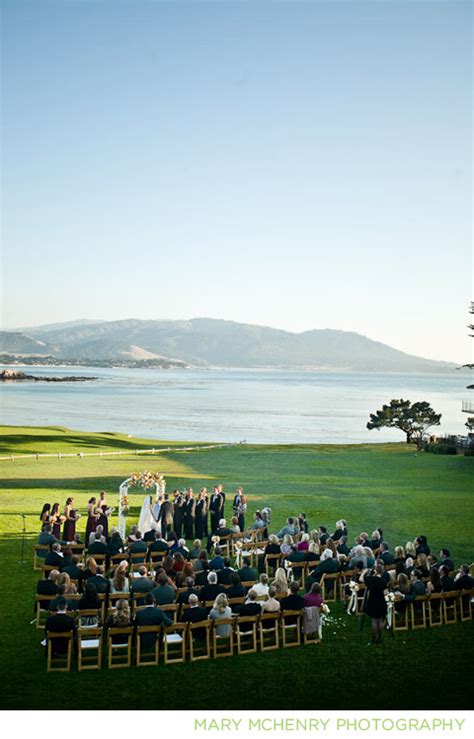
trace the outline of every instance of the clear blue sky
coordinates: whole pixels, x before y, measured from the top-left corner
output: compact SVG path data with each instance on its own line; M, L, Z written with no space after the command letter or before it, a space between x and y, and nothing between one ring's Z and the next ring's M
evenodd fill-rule
M456 361L468 361L467 312L471 288L471 6L469 2L416 0L325 2L116 2L3 0L3 326L8 328L78 318L187 318L205 315L296 330L327 327L358 331L409 352Z

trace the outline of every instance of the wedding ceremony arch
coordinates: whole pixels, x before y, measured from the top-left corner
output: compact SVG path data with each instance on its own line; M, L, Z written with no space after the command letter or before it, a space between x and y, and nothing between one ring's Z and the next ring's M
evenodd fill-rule
M125 539L126 533L126 520L129 510L129 503L128 492L130 487L139 487L145 491L155 490L157 496L165 493L166 487L166 481L163 475L154 472L144 471L132 475L122 482L119 487L118 525L118 528L122 539Z

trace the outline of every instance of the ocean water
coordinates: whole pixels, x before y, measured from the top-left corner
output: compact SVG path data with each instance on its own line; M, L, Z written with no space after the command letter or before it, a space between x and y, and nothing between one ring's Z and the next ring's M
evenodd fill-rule
M2 424L29 425L60 425L83 431L118 431L136 436L172 440L233 442L245 439L249 443L354 443L405 440L402 433L392 429L368 431L366 425L370 415L392 398L429 401L436 412L442 412L441 426L433 429L436 433L465 433L466 414L461 413L461 399L470 396L465 387L473 379L466 374L344 373L309 371L257 370L159 370L35 367L24 369L29 374L83 375L98 376L98 380L85 383L46 383L22 382L2 383L0 389L0 415Z

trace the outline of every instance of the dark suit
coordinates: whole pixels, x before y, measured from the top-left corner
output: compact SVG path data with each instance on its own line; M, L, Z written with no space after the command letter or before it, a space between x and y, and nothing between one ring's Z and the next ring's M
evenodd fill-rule
M63 567L66 566L66 562L64 556L61 555L54 551L49 551L46 555L44 564L50 566L54 567L62 571Z
M455 582L455 588L459 590L465 590L474 588L474 579L471 575L464 574L459 577Z
M244 586L240 584L233 585L229 588L225 590L226 594L229 599L242 597L246 595L246 590Z
M187 622L195 623L201 621L207 620L207 609L199 606L195 606L186 610L182 616L182 621ZM198 629L193 632L195 638L203 640L205 639L205 630Z
M455 579L448 575L446 575L442 577L441 576L440 580L442 591L442 592L446 592L451 591L456 589L456 584L454 580Z
M393 564L395 559L394 555L390 552L389 551L385 551L380 554L380 557L383 561L385 565L389 565Z
M309 590L311 586L314 582L320 582L321 578L324 573L332 574L338 572L338 562L334 558L330 558L325 560L318 565L311 573L308 579L307 589Z
M186 499L180 494L175 500L173 506L173 528L178 538L181 538Z
M291 594L290 595L282 599L280 603L281 612L285 611L294 610L299 611L304 608L304 599L302 596ZM286 623L289 624L296 623L296 617L291 617L291 616L286 619Z
M93 541L88 548L88 554L92 556L96 554L100 554L100 555L108 553L108 548L106 544L102 542L98 541Z
M63 613L57 613L47 617L45 627L46 634L49 632L73 632L73 642L75 642L76 636L76 624L74 618ZM53 640L52 651L53 654L62 654L67 652L67 640L65 639L58 638Z
M231 567L225 567L218 572L217 573L218 579L218 583L224 585L229 585L231 582L231 577L234 571Z
M154 597L155 601L157 605L170 605L174 603L176 595L176 592L174 588L167 584L163 585L159 585L158 587L154 587L151 591Z
M164 501L161 506L160 515L160 519L161 525L162 535L165 536L171 531L173 524L173 505L170 500Z
M138 557L133 559L133 563L137 564L145 562L146 556L148 549L146 542L142 540L139 540L132 543L129 548L130 554L138 554L142 553L144 557L138 558Z
M214 493L211 495L210 504L211 530L211 535L213 535L217 530L219 526L219 521L223 516L224 503L225 499L223 497L221 493L215 494Z
M242 582L252 581L256 581L258 577L257 570L249 566L245 566L238 570L238 573Z
M188 588L187 590L180 593L179 592L177 603L180 604L188 604L190 594L195 594L199 599L200 595L200 590L196 588Z
M148 578L143 576L131 581L131 588L132 592L139 593L144 593L152 591L155 586L154 585L153 581Z
M94 584L98 593L102 594L103 593L108 593L110 588L110 581L101 575L94 575L88 578L88 583Z
M159 608L150 605L136 612L135 625L138 626L161 626L159 625L169 626L174 622ZM141 643L140 645L142 649L149 650L153 648L156 642L157 634L151 633L146 633L140 636Z
M236 609L239 616L246 617L259 615L261 612L261 607L259 602L251 602L251 601L240 606ZM249 631L253 628L251 624L242 624L238 626L239 630L243 632Z
M185 536L187 540L193 539L194 535L194 528L195 514L196 502L193 498L187 500L184 507L184 524Z
M209 563L209 566L211 570L219 570L223 569L224 565L224 561L222 557L220 555L216 555Z
M169 550L168 544L163 540L154 540L149 546L149 552L167 554Z
M198 499L196 503L195 514L195 532L196 538L202 539L208 534L207 527L207 521L209 506L209 500L207 497L203 499Z
M200 590L199 597L202 602L210 601L214 601L217 596L221 593L225 592L225 588L221 585L217 583L218 584L207 584Z

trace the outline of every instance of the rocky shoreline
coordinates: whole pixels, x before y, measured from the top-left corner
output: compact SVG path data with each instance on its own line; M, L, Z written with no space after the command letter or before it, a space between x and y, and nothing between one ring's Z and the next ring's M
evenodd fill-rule
M0 381L31 381L54 382L80 382L99 379L98 377L86 376L43 376L29 375L25 373L13 370L4 370L0 372Z

